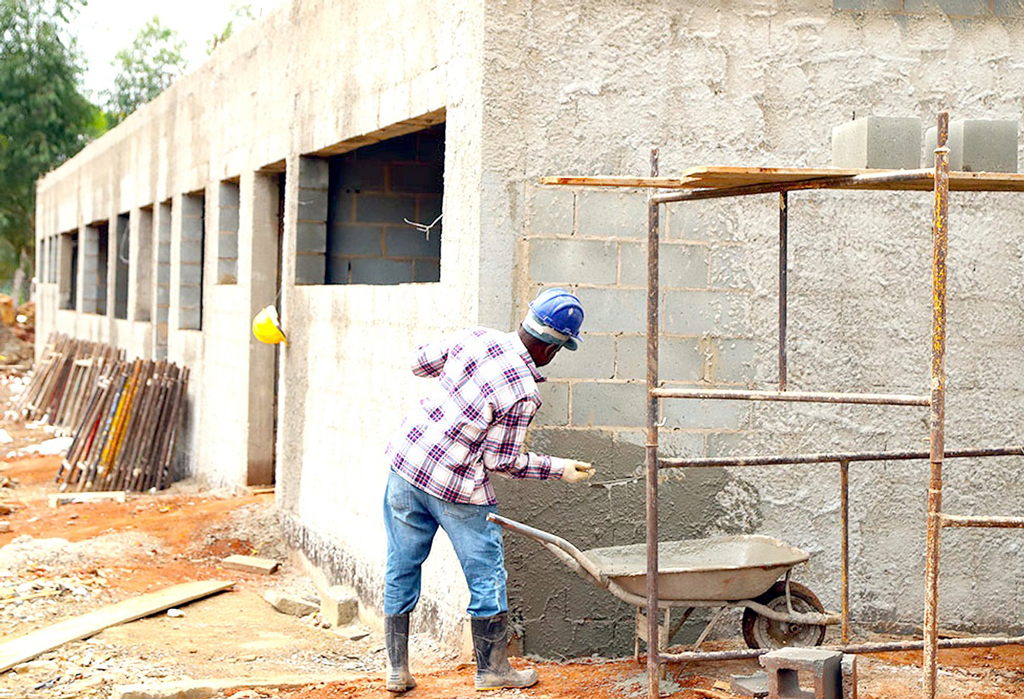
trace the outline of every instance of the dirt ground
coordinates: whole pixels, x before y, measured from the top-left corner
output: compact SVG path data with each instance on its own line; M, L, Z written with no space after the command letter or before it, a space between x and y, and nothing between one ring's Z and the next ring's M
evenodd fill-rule
M123 685L159 686L166 682L193 679L231 680L232 687L212 690L204 696L240 699L352 699L390 696L383 687L384 652L382 635L358 624L335 630L323 627L315 613L303 618L278 613L262 597L269 590L285 591L317 600L317 591L306 575L286 564L273 575L248 574L222 568L220 558L238 552L286 561L286 552L277 534L273 495L238 495L223 491L202 491L186 482L162 493L131 495L125 503L103 502L48 506L47 495L57 492L53 479L59 464L59 456L15 455L15 450L54 436L37 426L24 426L9 415L0 424L14 441L0 447L10 452L0 463L0 503L14 510L0 516L12 529L0 535L0 631L2 642L93 609L181 582L196 580L232 580L234 589L153 616L107 629L84 641L67 644L0 675L0 697L101 699L120 695ZM537 668L542 680L532 689L489 692L493 698L530 697L536 699L646 697L645 670L631 659L581 659L562 663L515 657L515 666ZM961 699L1024 698L1024 648L1010 647L940 652L940 696ZM858 657L860 699L909 699L921 696L921 652ZM441 656L427 639L414 635L411 642L418 687L405 695L411 699L473 697L473 666ZM733 674L750 674L759 668L754 660L669 668L662 695L695 699ZM303 678L285 688L272 686L283 676ZM739 648L740 641L713 642L712 648Z

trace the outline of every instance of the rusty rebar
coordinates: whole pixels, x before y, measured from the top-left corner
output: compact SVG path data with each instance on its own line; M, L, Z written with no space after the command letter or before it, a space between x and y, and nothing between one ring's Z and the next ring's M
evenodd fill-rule
M936 696L938 636L937 631L939 565L940 560L942 492L942 473L944 450L946 317L946 261L948 242L949 152L947 145L948 131L948 113L942 111L938 116L935 156L934 190L933 260L932 271L933 291L932 356L930 376L931 397L930 448L931 471L928 495L925 610L924 621L923 696L932 699Z
M920 451L904 451L900 452L859 452L739 457L718 457L661 459L660 468L701 468L724 467L743 467L789 465L876 461L926 460L930 459L930 452ZM1024 456L1024 446L1001 447L946 451L944 455L944 459L1008 456Z
M732 390L722 389L718 390L662 387L654 390L653 394L659 398L669 398L790 402L804 402L883 405L927 406L931 403L929 396L828 392L783 391Z
M648 230L647 253L648 270L647 289L647 369L646 376L647 402L646 417L647 437L645 449L646 497L647 610L648 694L649 699L657 699L660 695L659 624L658 553L658 424L659 399L653 394L658 382L659 278L659 241L660 235L659 206L650 195L648 206ZM658 176L658 149L651 149L651 176Z
M786 344L788 305L788 279L787 275L788 255L788 194L785 190L779 193L779 299L778 336L778 375L779 391L785 391L787 383L787 348Z
M663 662L718 661L736 660L756 658L771 651L763 648L720 651L665 653L660 656ZM926 644L920 641L905 641L828 645L822 645L821 649L839 651L844 653L859 654L908 651L921 650ZM1006 645L1024 645L1024 635L1013 637L984 637L944 639L938 641L938 648L945 649L983 647L996 647Z
M850 625L849 620L850 616L849 595L849 461L843 459L840 463L841 534L841 602L842 622L841 631L843 644L848 644L850 639Z
M941 526L948 527L970 527L993 528L1024 528L1024 518L1016 517L984 516L963 516L943 514L940 517Z

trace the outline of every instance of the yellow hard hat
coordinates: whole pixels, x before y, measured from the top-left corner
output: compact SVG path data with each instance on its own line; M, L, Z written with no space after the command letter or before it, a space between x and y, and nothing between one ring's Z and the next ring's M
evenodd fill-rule
M253 333L257 340L266 344L276 344L283 342L287 345L287 339L280 326L279 318L275 307L271 305L264 308L256 314L253 320L252 327Z

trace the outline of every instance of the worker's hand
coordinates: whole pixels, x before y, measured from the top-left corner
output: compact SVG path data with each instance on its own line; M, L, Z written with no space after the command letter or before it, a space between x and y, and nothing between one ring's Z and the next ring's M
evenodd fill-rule
M593 475L594 471L594 467L589 463L581 461L569 459L563 459L556 457L552 457L553 462L560 463L564 468L561 479L569 483L577 483L585 481Z

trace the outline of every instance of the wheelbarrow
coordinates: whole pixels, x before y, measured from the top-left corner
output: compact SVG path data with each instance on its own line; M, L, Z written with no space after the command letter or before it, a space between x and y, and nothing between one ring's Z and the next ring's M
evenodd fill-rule
M712 538L660 542L658 549L659 570L658 574L659 606L664 618L659 625L659 646L664 649L697 607L716 610L693 646L696 651L728 608L743 607L742 632L744 640L750 648L775 649L788 646L817 646L823 643L827 626L841 623L839 613L826 613L817 596L806 587L789 579L791 567L808 560L810 554L768 536L756 535L736 535ZM535 539L577 574L623 601L636 607L635 655L639 659L640 641L647 641L646 544L640 544L594 549L582 552L566 540L552 534L494 514L489 514L488 519L508 529ZM682 617L671 623L672 608L683 608Z

